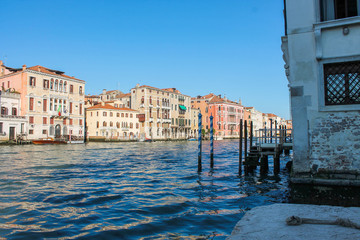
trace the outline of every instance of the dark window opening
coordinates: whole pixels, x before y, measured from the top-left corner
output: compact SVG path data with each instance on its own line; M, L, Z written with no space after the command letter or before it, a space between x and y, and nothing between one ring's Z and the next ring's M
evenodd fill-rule
M320 2L321 16L321 21L327 21L337 19L347 18L351 17L358 16L360 11L359 12L360 4L360 0L321 0Z
M354 62L348 62L338 63L324 64L324 73L325 95L325 105L337 105L356 104L360 104L360 61L356 61Z

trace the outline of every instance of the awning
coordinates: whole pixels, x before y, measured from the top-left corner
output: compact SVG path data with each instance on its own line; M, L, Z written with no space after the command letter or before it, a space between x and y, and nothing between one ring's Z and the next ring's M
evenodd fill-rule
M184 111L186 111L187 108L183 105L179 105L179 108Z

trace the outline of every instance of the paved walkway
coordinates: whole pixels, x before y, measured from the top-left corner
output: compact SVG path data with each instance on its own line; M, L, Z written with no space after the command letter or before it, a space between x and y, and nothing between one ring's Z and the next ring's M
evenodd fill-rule
M350 208L319 205L287 204L273 204L273 205L257 207L246 213L244 217L237 223L231 235L227 240L250 240L254 239L269 240L283 239L290 240L341 240L346 239L353 240L360 239L360 230L356 229L333 225L304 224L297 226L288 226L285 219L293 215L303 218L311 218L325 220L336 220L336 218L347 218L353 222L360 224L360 207L350 207Z

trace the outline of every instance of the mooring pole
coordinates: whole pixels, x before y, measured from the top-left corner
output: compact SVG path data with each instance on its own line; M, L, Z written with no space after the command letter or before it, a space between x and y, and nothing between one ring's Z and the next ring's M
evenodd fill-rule
M214 141L213 136L213 117L211 113L210 120L210 167L213 168L214 166L214 161L213 157L214 153L213 142Z
M249 163L247 161L247 143L248 133L247 129L248 125L247 124L247 120L245 120L244 123L244 152L245 164ZM245 166L245 169L248 169L248 166Z
M242 172L242 140L243 136L241 135L243 135L242 130L243 132L243 119L240 119L239 134L239 176L241 176Z
M265 143L267 143L267 135L266 122L265 123L264 133L265 139Z
M202 138L202 115L199 111L198 120L198 172L201 172L202 170L201 156Z
M270 119L270 143L274 142L273 141L273 122L272 121L274 120Z
M250 149L251 149L253 142L253 121L251 121L250 124Z
M275 120L275 144L277 144L277 120Z

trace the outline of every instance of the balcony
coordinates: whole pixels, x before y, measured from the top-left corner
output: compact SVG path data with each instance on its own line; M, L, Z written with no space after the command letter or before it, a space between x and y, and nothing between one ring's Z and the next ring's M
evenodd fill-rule
M59 118L64 117L69 117L70 115L69 111L65 112L67 113L61 112L61 116L60 117L58 112L59 111L49 111L49 115L53 116L54 117L59 117Z
M0 115L0 118L17 119L26 119L26 117L24 116L10 115Z
M163 119L163 123L171 123L171 119Z

